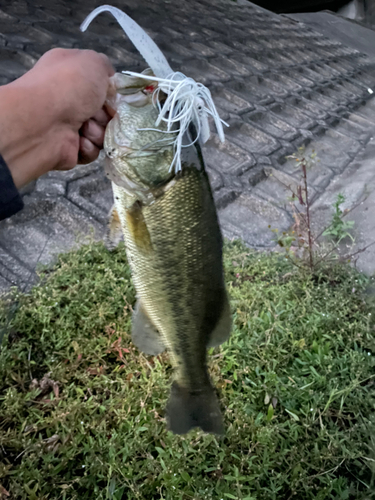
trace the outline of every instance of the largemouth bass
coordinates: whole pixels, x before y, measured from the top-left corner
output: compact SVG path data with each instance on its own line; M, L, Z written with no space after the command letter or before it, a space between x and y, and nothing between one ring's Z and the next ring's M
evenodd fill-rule
M182 157L182 170L175 174L170 168L173 157L173 141L177 132L166 133L166 125L162 122L156 127L158 112L147 89L156 83L145 81L140 82L124 75L117 77L117 92L127 94L127 90L137 85L141 91L132 95L122 96L117 105L117 113L107 128L104 144L107 174L112 181L115 206L112 222L120 221L137 296L137 302L132 321L132 338L135 345L146 354L156 355L168 350L175 373L166 413L169 429L180 435L197 426L206 432L223 433L223 424L218 401L207 371L207 348L221 344L228 338L231 327L231 315L223 277L222 252L222 237L210 186L199 145L190 146Z

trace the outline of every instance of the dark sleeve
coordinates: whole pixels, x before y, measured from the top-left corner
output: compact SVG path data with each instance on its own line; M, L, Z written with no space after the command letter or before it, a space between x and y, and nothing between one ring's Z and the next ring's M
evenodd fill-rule
M24 205L21 197L14 183L10 172L6 164L0 155L0 220L3 220L13 215L22 209Z

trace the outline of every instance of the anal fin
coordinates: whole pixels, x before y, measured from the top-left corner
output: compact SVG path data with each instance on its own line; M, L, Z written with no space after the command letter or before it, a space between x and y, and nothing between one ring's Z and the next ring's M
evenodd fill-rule
M222 344L229 338L232 326L232 319L229 302L227 296L225 296L224 304L221 315L214 329L211 333L208 341L207 348L215 347Z
M162 337L151 321L139 300L136 305L132 320L132 340L139 350L148 355L157 355L161 353L165 350L165 346Z

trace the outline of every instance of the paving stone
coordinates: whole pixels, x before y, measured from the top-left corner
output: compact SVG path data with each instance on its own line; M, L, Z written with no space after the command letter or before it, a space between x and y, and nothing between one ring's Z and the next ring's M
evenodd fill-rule
M212 82L223 82L229 80L230 77L229 74L220 69L206 61L198 59L190 60L187 64L187 68L185 70L191 77L201 81L205 86Z
M260 59L264 62L268 63L271 68L275 68L279 69L287 67L290 67L294 65L293 61L289 57L289 59L285 56L273 50L268 52L264 52L261 57L261 55L254 55L254 58ZM263 41L263 44L266 45L266 41Z
M218 57L210 59L210 62L213 66L218 68L231 75L231 76L238 77L249 76L252 72L243 64L239 62L226 57Z
M274 97L263 87L260 81L258 85L253 80L244 82L240 80L233 80L228 83L228 88L235 94L242 98L248 102L258 105L265 105L274 102Z
M67 185L66 181L50 178L39 178L36 183L35 191L45 194L47 196L64 196L66 191L66 187Z
M251 153L257 153L261 155L267 155L272 153L280 147L276 139L273 138L259 129L248 123L237 120L232 120L230 123L230 127L226 133L226 135L230 141L236 144Z
M339 105L344 107L348 105L349 102L361 98L348 92L340 85L336 83L335 85L329 84L323 86L315 91L326 97Z
M19 193L23 196L31 193L34 191L36 184L36 180L33 180L26 185L19 189Z
M225 187L213 193L215 204L218 210L224 209L227 206L234 201L237 197L239 193L235 190L231 188L227 188Z
M265 171L265 169L270 165L266 164L259 163L259 164L253 167L240 178L242 185L245 190L249 190L249 186L254 187L259 183L267 178Z
M295 79L293 74L290 76L282 72L275 73L266 73L267 80L272 82L278 87L282 87L288 93L294 94L299 92L303 90L303 86L299 83Z
M205 144L203 152L205 160L208 166L213 168L225 175L241 175L255 165L255 160L253 156L243 149L230 142L227 140L222 144L216 134Z
M316 191L320 192L327 187L334 176L334 171L320 161L319 156L307 171L307 179L308 185L313 187ZM296 178L301 179L301 166L300 168L295 160L287 159L282 164L280 168L282 171ZM319 143L311 142L305 149L304 156L309 159L311 158L311 154L319 150Z
M375 105L373 97L371 100L366 103L366 104L355 110L355 114L369 122L375 125Z
M256 73L254 74L265 72L269 70L269 66L258 59L260 58L255 58L248 55L244 55L243 53L237 53L232 56L231 57L232 60L237 61L243 64L247 67L248 67L251 73Z
M349 62L345 60L335 59L332 60L326 63L328 66L338 71L341 75L345 75L348 77L354 73L355 73L355 67Z
M293 127L284 121L279 118L274 114L268 110L264 110L262 111L258 110L251 113L244 114L242 117L246 122L252 123L256 126L263 130L268 134L274 137L288 141L292 141L298 137L299 132Z
M334 130L330 129L323 134L318 136L316 140L318 145L317 152L322 163L325 164L335 171L343 171L350 161L360 150L362 146L358 141L345 135L339 133Z
M310 101L314 106L317 105L321 108L331 113L339 113L344 111L344 107L342 102L338 103L329 97L324 95L324 91L320 88L315 91L305 92L301 93L301 96Z
M106 224L108 220L108 214L110 209L113 204L113 199L112 195L111 184L104 174L104 172L99 171L89 176L72 181L69 183L67 193L67 198L102 224Z
M2 78L6 80L5 83L9 82L21 76L29 69L34 65L35 59L30 59L28 60L24 53L14 50L0 47L0 73Z
M369 127L369 123L362 119L358 116L354 114L350 114L347 118L336 118L330 125L335 131L348 137L353 138L364 144L368 141L373 131Z
M340 85L344 86L345 88L350 90L358 96L358 98L362 98L363 102L358 104L365 104L366 101L372 100L372 95L371 90L368 86L356 80L355 76L345 79L340 79Z
M9 282L12 286L21 285L25 283L31 279L34 268L30 266L28 262L23 263L15 256L10 255L0 244L0 276L5 280ZM1 223L1 230L8 226L7 224Z
M207 167L207 172L212 190L214 191L218 191L219 189L223 187L223 179L220 173L212 167L208 166Z
M53 39L53 35L45 30L33 27L20 24L20 31L14 32L15 30L14 25L5 23L0 25L0 33L6 34L7 44L10 48L17 48L16 45L21 43L23 47L24 46L31 43L40 43L38 44L52 43Z
M374 83L374 78L373 74L369 74L369 71L356 71L355 74L355 78L357 82L365 85L369 88L373 89Z
M113 63L118 70L122 70L124 68L130 68L130 67L134 68L140 65L135 56L130 52L121 47L115 47L111 46L106 49L107 54L111 59Z
M17 17L13 16L2 9L0 9L0 20L2 21L4 20L9 22L15 24L19 21Z
M303 129L309 129L313 127L316 123L313 119L306 114L297 107L283 103L275 103L269 107L270 111L275 115L279 117L294 128Z
M78 246L83 242L103 237L104 229L94 219L89 217L62 196L54 199L48 198L36 194L25 198L25 207L23 211L17 214L6 224L0 223L0 244L2 249L28 269L33 270L38 263L45 264L55 259L57 254ZM15 267L11 266L12 273Z
M9 281L4 278L0 275L0 299L2 295L6 293L13 284Z
M209 42L210 47L212 47L215 51L215 53L218 53L226 56L231 54L233 53L233 49L228 45L216 40Z
M252 104L233 93L228 90L224 87L217 87L212 89L212 93L215 105L226 111L230 113L236 114L240 114L249 111L255 108Z
M350 114L347 118L352 122L359 125L359 126L365 130L371 131L370 132L370 137L373 133L374 125L375 123L366 117L365 117L361 115L356 111L355 112Z
M91 174L103 169L103 158L104 154L102 152L99 159L89 164L85 165L77 165L75 168L68 171L52 171L45 175L44 178L63 180L61 181L69 182L85 177Z
M314 203L311 211L312 215L313 226L315 229L327 227L333 214L332 204L336 201L339 192L345 196L345 202L341 207L342 210L351 209L367 197L366 201L358 206L347 218L356 221L356 233L359 238L358 245L365 245L375 240L375 231L370 230L373 225L373 209L375 186L375 173L374 166L375 144L375 138L368 143L366 148L358 157L342 174L335 177L329 186L325 191ZM372 262L372 271L375 268ZM366 214L364 208L367 207Z
M288 200L292 195L292 191L297 193L297 189L300 184L300 177L297 171L297 175L293 176L272 167L265 167L265 171L267 178L259 183L252 191L253 194L270 202L285 210L290 210L290 204ZM317 192L315 188L310 185L308 188L309 198L311 202L316 198Z
M291 105L305 113L311 117L318 120L325 120L329 115L326 109L322 108L319 104L312 102L312 100L306 98L301 95L288 97L283 101Z
M290 227L292 220L285 211L278 208L250 192L241 194L235 201L231 203L219 212L219 219L225 236L230 239L242 238L248 245L255 247L270 247L274 245L274 235L269 228L269 225L282 231L286 230Z

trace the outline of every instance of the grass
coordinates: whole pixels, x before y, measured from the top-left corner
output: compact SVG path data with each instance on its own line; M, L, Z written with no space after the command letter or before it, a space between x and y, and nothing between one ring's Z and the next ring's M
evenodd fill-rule
M171 378L171 369L167 356L145 357L133 346L129 335L131 312L135 297L123 245L111 254L100 244L85 247L61 257L53 272L46 272L43 281L28 294L15 294L18 308L9 325L9 335L4 339L0 354L0 499L77 499L254 500L375 499L375 307L364 292L371 280L348 267L322 269L317 275L302 274L281 257L250 252L239 243L232 243L225 248L226 279L231 299L234 322L233 334L228 342L211 352L210 369L213 380L219 391L226 423L226 435L221 438L194 431L182 437L167 432L163 415ZM7 315L4 303L1 312L4 322Z

